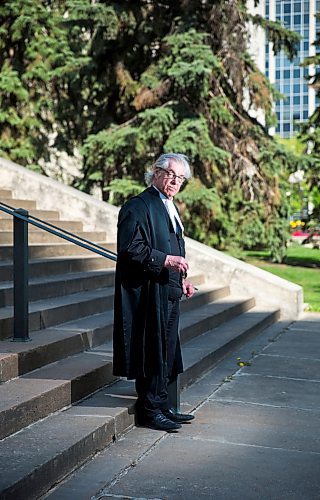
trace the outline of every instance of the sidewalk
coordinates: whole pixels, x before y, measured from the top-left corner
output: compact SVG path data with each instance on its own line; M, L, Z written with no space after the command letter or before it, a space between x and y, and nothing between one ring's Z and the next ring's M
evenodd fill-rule
M182 411L193 411L196 418L191 424L185 424L179 432L170 434L142 428L134 428L122 438L92 460L52 493L44 497L53 500L78 500L120 498L176 500L193 500L204 499L225 500L287 499L308 500L320 498L320 314L309 313L290 325L281 321L228 357L202 379L182 394ZM252 363L241 367L236 364L240 361Z

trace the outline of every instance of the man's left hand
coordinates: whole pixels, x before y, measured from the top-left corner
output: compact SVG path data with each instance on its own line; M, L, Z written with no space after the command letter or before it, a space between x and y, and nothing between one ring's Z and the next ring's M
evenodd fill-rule
M187 297L185 298L189 298L193 296L195 292L195 287L193 286L191 282L190 282L186 279L184 279L183 282L183 294Z

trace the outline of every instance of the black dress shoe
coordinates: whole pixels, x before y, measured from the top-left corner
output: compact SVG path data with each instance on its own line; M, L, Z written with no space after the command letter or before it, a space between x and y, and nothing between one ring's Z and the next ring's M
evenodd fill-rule
M146 418L144 420L143 425L147 427L152 429L165 431L169 432L177 430L181 428L181 424L174 422L173 421L169 419L161 413L159 413L152 417Z
M172 408L171 408L167 410L162 410L163 415L167 418L174 422L179 423L185 423L189 422L195 418L194 415L181 413L176 410Z

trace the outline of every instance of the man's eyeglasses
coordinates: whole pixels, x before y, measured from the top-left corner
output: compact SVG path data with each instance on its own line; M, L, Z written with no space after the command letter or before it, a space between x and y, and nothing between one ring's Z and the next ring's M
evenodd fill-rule
M164 173L164 177L170 179L170 180L174 180L178 183L181 184L186 181L186 177L182 176L176 175L173 171L164 169L159 169L162 170Z

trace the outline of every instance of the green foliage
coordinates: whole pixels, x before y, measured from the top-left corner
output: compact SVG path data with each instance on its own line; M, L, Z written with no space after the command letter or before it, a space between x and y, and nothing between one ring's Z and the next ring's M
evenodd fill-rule
M309 197L315 206L312 217L317 219L320 224L320 208L317 196L313 196L320 190L320 108L318 105L314 112L307 122L302 125L299 133L299 137L308 151L308 163L305 168L306 172L305 178L308 185ZM316 91L316 94L319 99L320 93L320 88L319 84L320 80L320 73L319 69L320 57L319 53L320 39L319 33L317 33L317 38L315 44L316 48L315 49L316 54L313 56L305 58L302 65L306 67L313 64L316 70L314 75L309 78L309 82ZM316 16L318 22L320 16L319 11Z
M155 144L162 143L164 138L167 137L170 132L175 126L177 121L173 110L171 107L155 107L157 108L148 109L140 113L137 120L139 128L139 133L141 140L147 143L151 152Z
M199 241L215 246L218 242L217 230L219 227L222 216L221 203L218 195L214 187L210 188L206 188L199 179L191 179L187 184L184 190L177 195L176 198L183 216L186 234L191 235Z
M226 160L230 157L229 153L215 146L211 140L207 122L203 116L200 117L184 119L171 133L164 145L164 151L168 152L176 150L186 154L192 162L199 161L202 163L210 162L212 173L218 173L214 166L217 164L225 164Z
M115 179L110 182L109 186L105 187L104 190L110 192L109 202L117 206L121 205L131 197L137 195L142 191L144 187L136 181L133 181L130 177L122 179Z
M183 209L188 235L220 248L238 248L257 245L269 238L276 254L283 243L280 237L281 221L287 217L281 209L285 199L285 174L298 163L295 156L269 138L264 128L251 118L243 104L248 96L250 107L264 110L268 124L272 122L272 88L253 63L247 49L250 42L247 25L250 18L245 2L236 0L229 1L147 2L72 0L52 0L46 3L35 0L4 0L0 6L0 154L34 168L38 160L47 161L51 146L74 155L75 149L83 154L82 177L74 184L88 192L95 185L100 187L104 199L120 204L143 185L143 175L160 153L171 151L185 153L190 157L194 175L181 194L179 200ZM254 17L253 22L264 26L276 49L283 47L291 53L297 36L282 29L277 25Z
M206 41L210 36L206 33L199 33L193 28L185 32L172 35L165 37L164 42L168 44L168 54L162 60L159 69L161 77L167 76L172 79L175 91L179 94L184 95L193 95L198 101L202 97L206 97L210 89L211 76L213 72L221 68L221 64L210 48Z
M87 175L87 185L90 186L90 181L100 181L100 184L104 191L108 191L104 188L116 177L121 177L127 173L130 169L130 165L139 152L140 147L138 133L136 128L128 126L123 128L119 127L113 127L107 130L104 130L96 134L89 135L85 141L83 146L81 152L86 159ZM100 177L95 177L98 172Z
M222 96L215 96L209 100L209 104L210 116L212 120L218 124L224 125L233 124L235 120L235 118L232 114L228 108L228 103L226 97Z
M251 21L256 25L261 26L265 31L266 35L270 42L272 42L274 52L278 53L282 48L291 60L296 54L297 52L297 43L301 40L301 36L297 33L295 31L291 31L283 27L279 21L274 21L265 18L259 15L250 16Z

